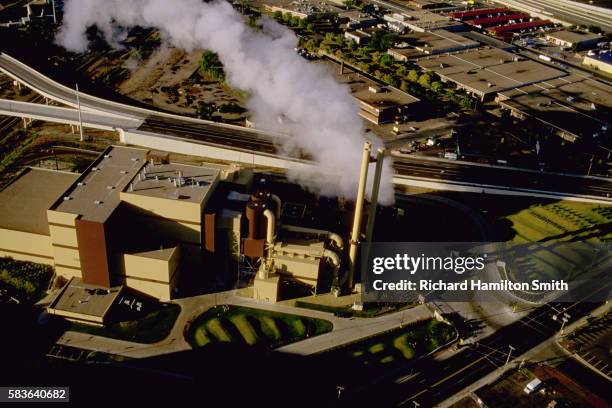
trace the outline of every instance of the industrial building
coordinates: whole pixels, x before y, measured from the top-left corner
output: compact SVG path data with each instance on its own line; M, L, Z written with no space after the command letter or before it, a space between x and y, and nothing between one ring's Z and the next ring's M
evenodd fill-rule
M426 10L415 10L413 11L404 11L401 13L392 13L384 15L383 18L387 23L387 25L391 30L402 33L408 30L419 32L443 29L449 31L461 31L467 27L462 23L454 20L449 17L431 12Z
M353 41L357 44L363 46L361 45L365 45L369 42L371 38L371 34L365 31L361 30L356 30L352 31L345 31L344 36L348 41Z
M530 19L530 15L526 13L514 13L512 14L507 14L499 16L475 19L471 20L467 20L466 23L475 27L480 28L485 28L509 24L514 24L520 22L528 21Z
M57 276L69 281L62 293L72 298L91 295L91 290L106 298L124 287L161 300L169 300L180 294L180 281L213 281L225 276L236 276L245 258L254 269L265 261L267 276L275 277L264 281L265 290L256 285L257 297L274 302L282 296L281 283L291 282L316 289L329 288L332 277L337 282L343 248L342 238L332 232L303 228L299 225L281 224L282 201L266 190L253 190L253 172L234 166L209 165L195 166L169 162L167 153L136 148L110 146L80 175L55 171L27 168L0 193L0 255L53 265ZM78 308L73 300L63 299L61 295L54 303L51 312L74 319L99 323L105 319L102 314L91 315L92 304ZM108 309L105 299L95 298L101 304L92 308L101 313Z
M583 64L610 74L612 74L612 51L602 51L591 55L587 55L583 60Z
M511 11L507 8L484 8L480 9L476 9L472 10L455 12L449 13L449 17L462 21L469 20L473 20L479 18L485 18L499 16Z
M420 100L414 96L390 87L382 87L373 85L363 90L353 93L353 97L358 101L360 115L365 119L377 125L395 122L402 122L410 115L414 113Z
M405 43L406 45L419 51L425 55L432 55L452 52L479 47L480 43L455 33L444 30L436 30L432 31L411 33L402 36L396 41ZM401 60L401 57L396 57L390 49L389 54Z
M350 10L339 13L338 17L340 22L347 25L346 26L347 29L356 29L373 27L379 23L379 19L375 17L369 15L357 10Z
M271 13L278 12L302 19L306 19L310 21L320 19L326 19L337 16L341 10L337 7L321 3L313 3L306 1L302 1L298 2L294 2L287 4L264 4L264 10Z
M604 83L577 75L571 75L566 77L548 81L544 84L536 86L531 86L500 92L498 99L500 106L510 112L512 116L523 119L531 119L550 129L553 133L566 140L572 142L585 137L589 138L594 137L603 139L609 134L610 124L610 113L612 109L612 88Z
M425 70L434 72L439 75L442 81L450 81L483 101L494 99L498 92L522 87L565 76L566 72L544 65L532 60L525 59L517 55L491 47L483 47L450 54L444 54L431 56L418 59L415 63Z
M598 34L565 30L561 30L559 31L551 32L547 33L545 37L547 41L553 44L564 48L583 49L587 49L596 46L598 42L602 41L602 36Z
M548 20L534 20L536 21L531 21L512 24L495 26L487 28L487 31L492 35L506 39L510 38L514 35L518 33L532 32L538 30L542 30L555 26L552 22Z
M453 7L446 2L435 0L409 0L408 4L413 8L427 10L444 8L445 9Z

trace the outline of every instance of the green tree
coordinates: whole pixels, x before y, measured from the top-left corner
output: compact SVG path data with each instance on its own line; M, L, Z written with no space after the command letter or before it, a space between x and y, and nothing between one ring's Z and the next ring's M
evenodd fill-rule
M469 95L467 94L466 93L461 101L461 105L463 108L471 110L474 106L474 101L472 97Z
M590 25L589 24L588 29L591 33L600 34L602 31L603 30L599 27L594 25Z
M417 71L415 70L410 70L408 73L408 79L412 82L417 82L419 78L419 75Z
M431 83L431 78L429 74L423 73L418 79L418 83L425 88L429 88Z
M445 94L448 99L448 100L452 101L454 100L456 95L455 90L451 88L447 88Z
M305 29L307 26L308 22L306 18L301 18L303 19L299 19L298 27L301 29Z
M385 52L392 47L394 40L394 35L386 31L381 30L379 31L375 31L372 35L368 44L368 48L381 52Z
M353 52L357 50L358 49L358 45L354 40L350 40L348 44L348 49Z
M431 83L431 88L434 92L438 93L442 90L443 86L443 85L441 82L437 81Z
M273 16L274 19L278 21L281 21L283 19L283 15L282 12L277 10L278 11L274 11Z
M343 3L346 8L351 8L356 5L356 0L344 0Z
M394 61L392 57L388 54L385 54L380 57L380 64L384 67L388 68L392 66Z
M287 12L285 13L283 13L282 19L285 24L290 24L292 17L291 13Z
M360 9L363 13L368 14L369 14L375 11L375 8L373 4L369 3L362 3L360 7Z
M297 27L300 23L300 18L296 16L293 16L290 21L290 26L293 27Z
M406 67L407 66L401 65L396 72L396 76L397 74L400 78L404 78L408 73L408 71Z
M306 26L306 30L311 33L314 32L315 27L314 23L308 23Z

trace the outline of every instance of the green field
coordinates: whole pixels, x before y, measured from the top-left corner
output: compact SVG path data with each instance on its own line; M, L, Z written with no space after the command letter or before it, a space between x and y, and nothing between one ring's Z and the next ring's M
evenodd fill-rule
M180 313L181 309L179 305L175 304L162 304L158 309L137 320L124 321L108 324L104 327L98 327L84 324L72 323L68 330L121 340L149 344L159 342L167 337L172 329L176 320Z
M262 345L269 348L273 348L331 331L333 327L331 323L325 320L274 312L265 310L234 306L223 305L212 308L197 318L190 326L187 332L187 341L195 348L218 342L229 342L247 345Z
M361 364L371 366L380 365L399 364L418 357L426 355L456 339L457 333L452 325L432 319L413 324L406 327L371 337L328 352L345 358L358 360Z
M520 245L519 250L511 263L514 267L527 274L521 274L521 280L529 279L556 278L572 279L592 263L598 255L597 246L612 239L612 207L593 204L564 201L535 205L506 217L512 224L515 235L510 243Z

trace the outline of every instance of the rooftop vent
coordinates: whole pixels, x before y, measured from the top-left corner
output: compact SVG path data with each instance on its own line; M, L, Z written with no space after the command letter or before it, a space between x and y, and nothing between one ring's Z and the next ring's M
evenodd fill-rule
M121 169L120 174L128 174L128 171L126 170L122 170Z
M115 186L113 186L109 185L108 187L107 185L107 190L111 190L115 189Z
M98 167L94 167L90 170L94 171L98 171L100 169Z
M140 160L137 158L131 158L132 163L133 162L136 162Z
M78 182L77 185L80 186L84 186L85 184L85 183L81 181L82 182Z
M64 196L63 199L64 201L68 201L72 200L72 197L68 196Z
M104 202L100 200L99 200L95 200L94 203L96 205L100 205Z
M112 157L108 154L105 154L104 157L105 158L109 158Z

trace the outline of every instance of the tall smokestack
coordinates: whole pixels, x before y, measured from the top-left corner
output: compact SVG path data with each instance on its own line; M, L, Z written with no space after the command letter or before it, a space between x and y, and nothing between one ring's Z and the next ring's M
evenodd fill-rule
M359 182L357 196L355 204L355 213L351 237L349 255L349 267L348 284L349 288L353 288L354 282L354 274L356 266L356 263L361 226L363 215L363 210L367 177L368 170L370 159L371 143L365 142L363 150Z

